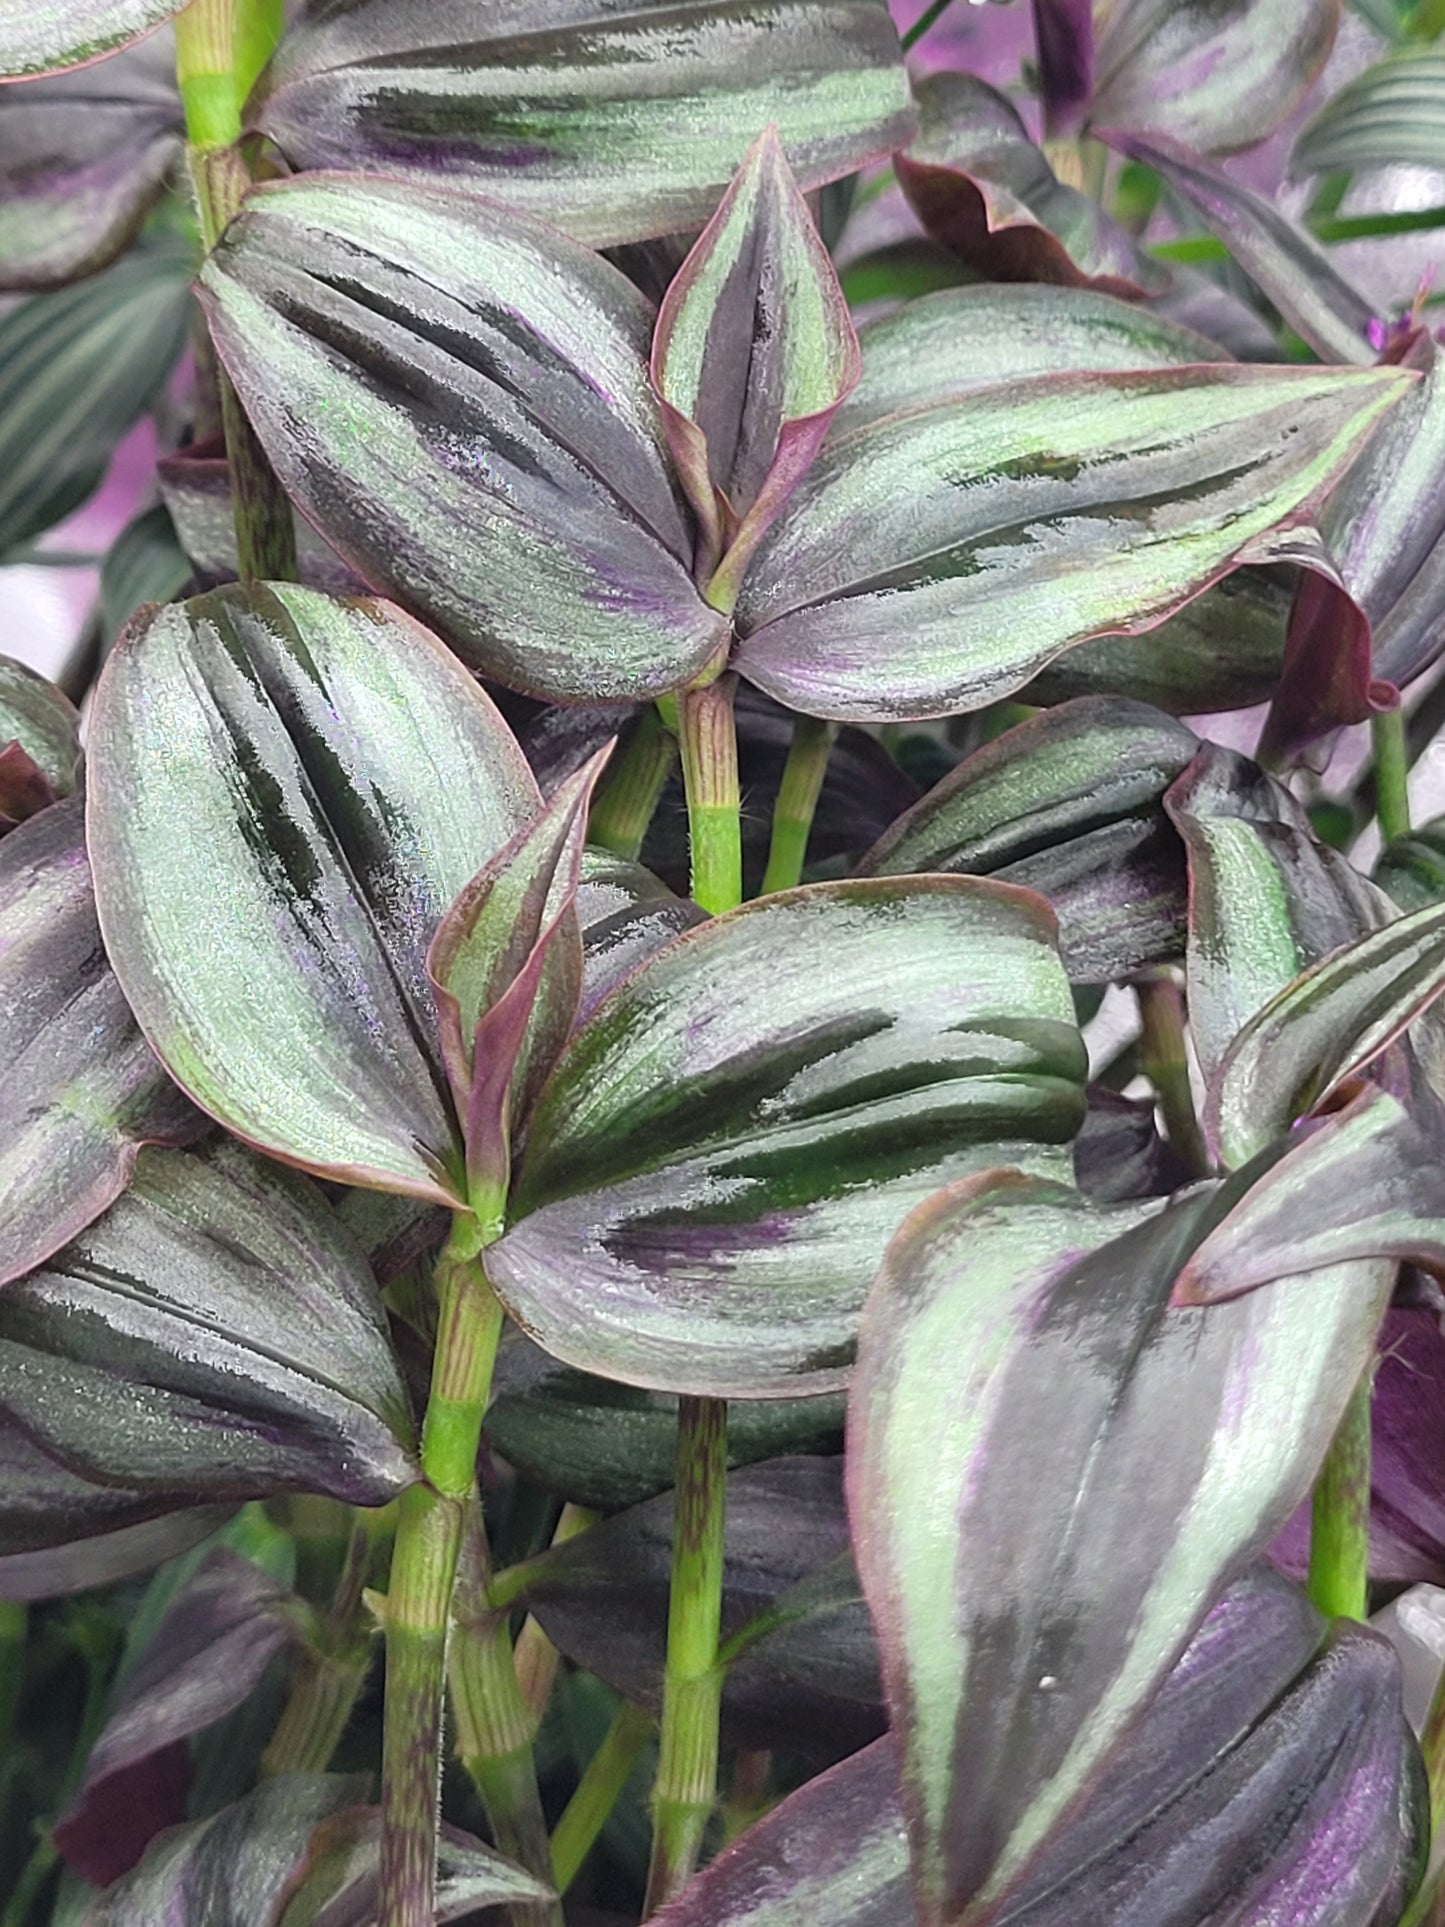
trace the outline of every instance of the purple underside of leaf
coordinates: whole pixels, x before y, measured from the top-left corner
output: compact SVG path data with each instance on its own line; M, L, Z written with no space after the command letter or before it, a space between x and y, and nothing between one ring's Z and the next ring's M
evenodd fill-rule
M1059 181L1008 98L970 74L934 74L917 88L923 122L916 142L895 160L900 183L926 231L988 280L1057 283L1132 298L1164 291L1170 284L1169 271L1141 251L1127 231L1087 196Z
M1033 0L1032 11L1046 130L1053 136L1073 133L1085 113L1092 91L1094 47L1092 0Z
M51 806L16 830L0 846L0 1110L8 1120L0 1170L6 1206L0 1231L0 1280L15 1279L43 1262L104 1211L123 1190L142 1143L183 1143L199 1136L206 1122L171 1081L139 1031L102 947L83 836L83 804L77 797Z

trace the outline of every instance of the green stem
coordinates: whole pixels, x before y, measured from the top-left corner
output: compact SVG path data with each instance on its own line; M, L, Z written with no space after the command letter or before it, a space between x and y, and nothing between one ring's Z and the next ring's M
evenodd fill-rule
M1371 1407L1374 1367L1370 1367L1355 1390L1314 1487L1308 1585L1309 1597L1326 1617L1366 1618L1371 1476Z
M233 54L239 107L243 108L255 82L275 51L284 30L285 0L239 0L233 43Z
M792 742L774 807L769 855L763 883L764 895L791 888L801 880L814 815L837 731L836 725L800 715L795 719Z
M498 1848L545 1882L551 1879L551 1857L531 1747L538 1723L520 1691L506 1614L493 1608L489 1599L490 1559L480 1505L474 1494L468 1502L455 1601L456 1626L449 1667L456 1731L456 1753L479 1791ZM508 1912L514 1927L562 1927L560 1901L515 1904Z
M713 915L737 907L742 897L740 798L733 700L737 678L728 673L709 684L682 692L679 708L679 730L689 822L693 900Z
M561 1656L536 1619L528 1616L516 1640L514 1657L518 1688L535 1726L540 1724L552 1695ZM551 1541L553 1547L563 1544L596 1524L599 1514L569 1501L563 1508Z
M1409 762L1404 711L1399 705L1393 709L1378 711L1370 719L1374 755L1376 808L1382 839L1386 845L1409 834L1411 822L1408 782Z
M676 1896L695 1868L716 1797L722 1671L718 1659L723 1573L727 1457L725 1401L683 1396L679 1405L675 1510L667 1649L657 1782L654 1791L654 1835L645 1911L648 1916Z
M480 1259L488 1232L473 1219L458 1217L437 1265L438 1329L422 1444L423 1479L402 1498L386 1606L386 1688L384 1709L380 1927L433 1927L442 1707L450 1610L467 1500L474 1495L475 1466L502 1318Z
M553 1880L559 1894L564 1894L577 1876L622 1793L655 1727L651 1714L627 1701L622 1702L604 1739L588 1765L553 1831L551 1842Z
M1212 1167L1195 1112L1187 1057L1184 1001L1179 987L1169 975L1163 974L1141 979L1136 986L1142 1027L1141 1068L1156 1091L1169 1143L1197 1175L1208 1175Z
M236 24L236 0L193 0L177 14L174 27L177 81L190 145L201 152L229 148L241 135L240 98L233 53Z
M9 1758L20 1692L25 1676L25 1664L30 1615L27 1606L19 1602L4 1600L0 1602L0 1761Z
M654 707L648 706L639 715L633 734L612 765L590 808L587 841L627 861L636 861L659 800L677 759L677 740L665 726Z
M932 27L946 10L951 0L933 0L932 4L925 8L913 25L902 37L901 44L902 50L906 53L914 47Z
M213 250L251 185L250 174L239 148L241 93L236 71L237 0L194 0L176 19L176 71L186 115L189 166L194 183L205 249ZM226 373L217 365L217 385L231 479L239 568L243 580L294 580L297 572L293 513ZM243 0L239 20L248 23L256 10L252 0Z
M325 1772L340 1740L369 1670L371 1638L364 1616L364 1591L372 1550L372 1536L363 1525L354 1526L333 1600L311 1646L298 1658L287 1703L261 1762L261 1773L268 1776L290 1771Z

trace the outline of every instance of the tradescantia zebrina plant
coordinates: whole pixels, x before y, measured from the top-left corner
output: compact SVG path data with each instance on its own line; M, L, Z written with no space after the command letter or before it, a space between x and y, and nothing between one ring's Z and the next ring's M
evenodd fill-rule
M1404 1580L1445 1572L1438 1284L1445 1275L1445 934L1438 824L1411 825L1407 774L1436 729L1445 603L1439 350L1388 214L1370 300L1331 243L1367 232L1401 73L1429 80L1439 8L1368 5L1342 41L1330 1L897 8L875 1L191 0L0 0L0 283L0 554L23 560L96 485L130 426L149 416L161 459L104 561L95 620L57 678L0 658L0 1915L4 1927L419 1927L460 1918L713 1927L1426 1927L1442 1910L1429 1847L1445 1813L1445 1695L1407 1722L1399 1660L1366 1617ZM1308 204L1268 175L1262 144L1294 116ZM1420 160L1423 121L1410 105L1398 158Z

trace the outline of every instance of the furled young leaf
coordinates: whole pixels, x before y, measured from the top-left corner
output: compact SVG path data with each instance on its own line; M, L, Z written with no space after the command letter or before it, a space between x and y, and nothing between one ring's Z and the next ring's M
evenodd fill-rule
M1070 371L1134 370L1228 360L1214 343L1145 309L1087 288L1064 288L1041 284L981 285L941 290L906 302L860 329L863 369L859 385L840 407L831 432L834 439L898 411L936 404L1009 379Z
M1020 700L1052 705L1081 695L1116 694L1122 690L1176 717L1254 706L1269 699L1280 680L1294 589L1292 569L1241 568L1208 589L1154 629L1139 635L1104 635L1078 645L1046 666L1021 694Z
M410 1416L375 1287L360 1252L313 1186L221 1136L204 1153L146 1150L123 1197L61 1253L0 1296L0 1413L77 1476L156 1496L155 1510L292 1491L325 1493L355 1504L383 1504L413 1477Z
M0 319L0 556L5 556L68 515L95 491L121 435L154 403L178 360L186 338L190 261L178 246L141 249L102 274L68 289L29 298Z
M0 655L0 835L73 790L80 758L79 719L74 707L59 689L21 662Z
M1288 323L1325 361L1368 364L1376 358L1368 336L1377 319L1368 301L1340 273L1326 249L1268 199L1165 136L1111 136L1112 145L1161 174L1178 196L1196 211Z
M1431 905L1360 937L1311 965L1266 1004L1236 1036L1210 1083L1204 1123L1227 1163L1235 1166L1248 1160L1387 1047L1445 990L1445 906Z
M435 637L385 603L335 601L294 586L226 590L144 615L111 655L95 701L89 766L90 835L100 912L117 973L151 1042L181 1084L224 1125L282 1158L330 1176L446 1203L460 1197L460 1152L446 1098L424 956L438 922L463 885L539 808L538 791L498 712Z
M1430 168L1445 166L1445 49L1432 45L1398 49L1336 92L1298 135L1292 155L1293 168L1307 173L1412 165Z
M860 1572L879 1631L886 1689L905 1753L904 1790L922 1921L993 1921L1138 1712L1149 1702L1229 1575L1264 1547L1308 1489L1372 1347L1394 1274L1389 1264L1343 1265L1295 1278L1282 1263L1269 1288L1199 1312L1169 1307L1179 1270L1225 1210L1247 1231L1253 1202L1246 1178L1183 1194L1156 1216L1137 1206L1103 1210L1062 1188L1001 1171L956 1184L913 1214L892 1243L865 1313L850 1407L850 1508ZM1277 1254L1257 1235L1251 1245L1262 1271Z
M1016 690L1071 645L1105 631L1147 629L1235 564L1252 543L1298 518L1411 383L1394 369L1346 371L1231 367L1071 375L1007 383L875 424L827 448L759 549L740 598L737 666L745 677L802 712L848 720L931 716L980 707Z
M722 1715L730 1736L751 1747L779 1746L829 1760L875 1739L884 1724L875 1641L849 1554L840 1459L784 1458L733 1473L728 1480L722 1631L723 1649L741 1648L728 1665ZM592 1527L529 1562L523 1600L561 1652L639 1704L661 1707L667 1630L670 1561L675 1509L670 1491Z
M463 1121L468 1192L475 1208L500 1214L509 1185L511 1119L521 1119L572 1029L582 988L583 942L576 909L589 802L611 745L558 786L541 811L465 886L440 922L427 952L427 971L438 1009L441 1051L458 1117Z
M726 595L731 595L756 544L816 456L836 410L859 377L858 341L827 250L784 156L775 127L770 127L750 150L737 177L667 292L660 310L652 349L652 380L664 407L670 447L704 535L704 567L710 576L726 551Z
M865 875L942 871L989 876L1037 890L1049 900L1060 922L1061 955L1073 981L1106 982L1182 954L1186 908L1183 846L1163 810L1163 795L1196 754L1198 739L1184 726L1138 702L1100 696L1041 712L967 757L874 845L858 868Z
M141 1144L182 1143L198 1135L205 1122L168 1077L138 1029L101 942L84 839L83 804L77 796L42 811L0 842L0 1197L0 1282L18 1277L46 1259L102 1212L123 1191Z
M223 1548L213 1552L167 1610L155 1636L131 1674L87 1758L81 1783L56 1825L56 1843L67 1859L84 1850L119 1780L156 1755L206 1729L245 1702L298 1629L286 1594L257 1564Z
M353 1807L320 1822L291 1878L275 1927L378 1927L380 1920L380 1847L383 1814L378 1807ZM507 1904L549 1899L549 1890L538 1880L458 1828L442 1822L437 1830L438 1872L434 1914L438 1926Z
M1309 964L1393 918L1395 907L1338 852L1314 839L1307 815L1291 794L1244 758L1206 744L1192 767L1170 790L1165 803L1187 846L1190 877L1190 924L1187 948L1188 994L1192 1034L1206 1080L1212 1077L1234 1038L1250 1019Z
M1330 53L1339 20L1339 0L1176 0L1113 0L1106 10L1096 48L1092 121L1106 127L1160 130L1193 147L1218 154L1236 151L1261 141L1283 121L1310 87Z
M144 35L179 10L175 0L0 0L0 78L24 77L74 67L92 61Z
M1371 623L1371 673L1398 685L1406 685L1439 657L1445 606L1445 508L1438 482L1445 458L1445 362L1431 333L1422 329L1405 350L1401 363L1422 377L1329 500L1320 527L1351 598Z
M218 349L291 499L368 582L434 624L471 664L511 686L556 700L603 700L655 694L691 680L724 645L722 619L703 603L691 579L692 539L669 474L658 405L647 381L648 305L620 272L558 232L456 190L336 175L277 184L253 196L203 270L200 289Z
M609 1512L636 1505L671 1490L676 1476L677 1398L609 1381L557 1362L514 1330L503 1336L484 1433L489 1445L524 1476L575 1503ZM842 1450L843 1394L827 1394L820 1397L739 1402L729 1415L727 1450L732 1470L786 1454L834 1455Z
M929 877L822 884L764 898L699 926L642 964L571 1040L533 1114L505 1238L488 1252L488 1274L511 1313L553 1356L601 1375L656 1389L713 1396L774 1397L839 1388L851 1363L858 1311L885 1242L908 1207L950 1178L1006 1158L1050 1174L1067 1167L1066 1145L1082 1117L1082 1049L1047 907L1033 894L979 879Z
M893 151L911 132L911 107L896 34L882 0L615 0L603 9L550 0L517 10L479 10L472 0L346 0L320 10L287 37L249 105L249 120L300 167L339 167L457 182L560 225L594 247L699 227L707 220L760 128L775 120L799 181L809 189Z
M184 151L184 124L175 78L173 36L160 31L111 58L50 79L6 87L0 94L0 290L26 292L59 285L104 267L130 243Z
M1259 1571L1236 1583L1216 1606L1073 1820L1061 1827L1049 1856L997 1916L999 1927L1074 1927L1098 1921L1147 1927L1369 1927L1396 1920L1419 1877L1424 1837L1422 1774L1416 1748L1400 1709L1398 1663L1380 1637L1340 1622L1328 1636L1300 1594ZM894 1927L913 1916L907 1842L895 1744L890 1736L804 1785L715 1860L658 1919L659 1927L799 1927L824 1917L835 1927Z
M928 234L988 280L1057 283L1131 297L1164 291L1170 280L1167 270L1138 247L1130 233L1087 195L1059 180L1010 100L973 74L936 72L918 86L921 127L917 138L895 161L900 184Z
M321 1823L364 1797L367 1782L362 1777L289 1772L264 1781L254 1791L210 1817L167 1831L154 1843L136 1869L96 1899L87 1918L87 1927L155 1927L162 1922L205 1922L207 1927L254 1927L273 1920L296 1874L305 1864L310 1840Z

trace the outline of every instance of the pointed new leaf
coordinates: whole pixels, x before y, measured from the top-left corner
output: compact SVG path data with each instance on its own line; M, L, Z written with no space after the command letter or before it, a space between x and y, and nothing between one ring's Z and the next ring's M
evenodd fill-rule
M653 695L691 680L723 647L722 619L703 603L691 579L692 540L670 478L658 405L648 382L649 306L619 271L557 231L457 191L339 175L280 183L253 195L205 266L199 285L217 347L290 498L366 581L432 623L472 665L512 686L559 701L592 701Z
M424 957L438 922L463 885L536 811L540 798L518 748L494 707L438 640L399 612L375 601L340 602L294 586L220 591L142 616L112 654L96 697L89 764L90 834L100 915L126 995L159 1055L194 1098L230 1129L292 1163L341 1179L448 1203L460 1197L460 1152L447 1100Z
M513 1329L503 1336L484 1430L488 1444L518 1471L563 1498L607 1512L633 1506L671 1490L675 1480L677 1398L620 1384L558 1363ZM728 1414L728 1462L731 1470L787 1454L829 1455L841 1452L844 1400L840 1393L820 1397L739 1402Z
M670 445L709 548L708 574L728 549L723 596L732 595L747 558L817 454L836 409L859 378L859 346L831 260L784 156L775 128L770 127L750 151L735 181L670 287L659 312L651 361L652 381L666 409Z
M1103 126L1159 130L1206 152L1227 153L1256 144L1274 130L1305 94L1330 54L1341 13L1337 0L1193 0L1116 0L1108 7L1096 47L1093 122Z
M42 74L86 64L148 33L180 9L176 0L0 0L0 79Z
M507 1308L549 1353L581 1368L645 1387L713 1396L774 1397L839 1388L849 1372L859 1307L887 1239L908 1207L949 1179L1006 1156L1047 1174L1068 1168L1065 1147L1082 1117L1082 1048L1047 906L1029 892L970 878L925 877L821 884L765 898L699 926L650 958L601 1005L565 1050L533 1114L506 1236L488 1252L488 1273Z
M1307 814L1290 793L1245 758L1206 744L1193 765L1169 791L1165 806L1184 839L1189 860L1190 898L1187 967L1191 1031L1206 1080L1211 1079L1234 1038L1249 1020L1309 964L1395 917L1395 907L1338 852L1314 839Z
M1163 292L1171 283L1167 270L1139 247L1130 233L1087 195L1059 180L1010 100L976 76L958 73L933 74L917 88L921 119L920 135L895 163L901 186L927 232L987 280L1034 281L1095 289L1131 298Z
M80 758L78 714L62 692L21 662L0 655L0 835L73 790Z
M1341 88L1299 134L1291 157L1293 168L1307 173L1412 165L1429 168L1445 167L1445 51L1438 45L1400 48Z
M301 168L336 167L456 183L551 221L595 247L700 227L708 219L761 126L777 121L794 170L806 189L845 175L901 145L912 129L912 109L896 34L882 0L614 0L602 7L543 0L524 9L479 9L473 0L345 0L317 11L290 33L250 102L247 118Z
M161 31L114 57L54 78L0 90L0 290L26 292L56 286L104 267L129 245L184 151L184 121L175 79L175 53L171 34Z
M1289 325L1326 361L1368 364L1376 358L1368 336L1377 319L1369 303L1337 269L1325 248L1270 201L1168 138L1111 136L1111 145L1157 171L1224 244Z
M863 369L859 385L840 407L831 431L833 439L899 411L936 404L1007 379L1072 371L1129 370L1224 361L1229 358L1214 343L1143 308L1090 289L1025 284L981 285L941 290L904 303L859 330Z
M102 945L85 845L82 801L78 796L44 810L0 842L0 1197L0 1282L16 1278L46 1259L101 1213L124 1189L140 1146L148 1142L183 1143L199 1134L205 1123L166 1073L139 1030Z
M1309 967L1259 1011L1235 1038L1210 1084L1203 1122L1228 1165L1245 1163L1393 1042L1445 989L1445 906L1432 905L1367 934Z
M0 555L30 540L79 507L97 488L120 438L158 398L184 347L188 322L190 260L184 248L171 245L139 249L104 272L71 288L35 296L12 307L0 322Z
M583 978L583 943L575 907L591 793L610 752L610 744L555 790L540 814L468 883L442 919L427 953L427 971L437 1003L442 1053L457 1113L464 1123L468 1192L475 1210L499 1214L508 1189L511 1121L523 1122L531 1097L565 1043L577 1010Z
M1181 954L1185 919L1184 847L1163 811L1162 795L1192 760L1199 743L1190 730L1142 704L1101 696L1043 711L966 758L883 836L858 866L861 875L955 872L988 876L1037 890L1049 900L1060 922L1061 953L1072 980L1106 982Z
M296 1635L297 1623L286 1607L300 1607L257 1564L223 1548L213 1552L167 1610L155 1636L132 1671L87 1758L81 1784L56 1824L57 1845L68 1859L93 1835L117 1780L164 1750L205 1730L244 1703L261 1682L274 1659Z
M1230 367L1117 374L1074 374L1001 384L948 403L877 422L826 449L758 550L739 599L737 669L765 690L804 713L844 720L934 716L977 708L1011 693L1072 645L1108 631L1148 629L1234 565L1252 542L1298 520L1354 454L1363 438L1411 386L1411 378L1391 369L1348 371Z
M1240 1222L1249 1221L1248 1177L1184 1194L1155 1216L1144 1207L1097 1208L1068 1190L1001 1171L956 1184L913 1214L892 1243L865 1312L849 1415L850 1508L860 1572L880 1634L886 1689L905 1755L904 1788L923 1921L992 1922L1126 1729L1155 1693L1227 1577L1266 1545L1306 1492L1368 1357L1394 1274L1387 1264L1345 1265L1295 1278L1278 1271L1270 1289L1200 1311L1171 1309L1170 1293L1186 1259L1232 1202ZM1260 1265L1277 1255L1256 1240Z
M410 1414L374 1282L357 1247L313 1186L220 1136L204 1153L144 1150L125 1195L61 1253L0 1296L0 1411L77 1476L156 1496L153 1512L208 1499L243 1499L299 1489L362 1504L383 1504L413 1478Z
M1417 1749L1401 1712L1398 1662L1378 1636L1340 1622L1316 1654L1322 1626L1301 1596L1261 1571L1234 1585L1213 1611L1074 1819L1060 1829L1053 1852L998 1916L999 1927L1073 1927L1105 1921L1155 1927L1370 1927L1396 1920L1419 1878L1425 1833L1423 1777ZM793 1927L824 1918L833 1927L894 1927L914 1917L895 1742L888 1737L806 1784L720 1855L658 1919L659 1927Z

